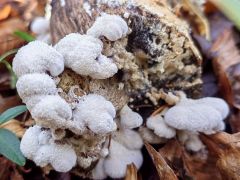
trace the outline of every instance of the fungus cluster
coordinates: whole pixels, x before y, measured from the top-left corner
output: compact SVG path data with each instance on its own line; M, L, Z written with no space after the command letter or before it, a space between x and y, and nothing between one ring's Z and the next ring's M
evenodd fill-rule
M32 32L36 34L36 39L40 41L42 41L48 44L52 43L51 42L50 28L50 24L49 20L44 17L36 17L32 22L30 28Z
M212 134L224 129L224 121L229 111L227 104L223 100L216 98L191 99L175 90L180 89L186 92L191 91L190 98L198 91L198 87L201 83L201 70L200 65L201 59L189 36L187 26L164 8L145 0L134 1L118 0L105 1L99 0L97 7L90 1L85 4L86 17L91 16L91 20L95 20L90 28L86 28L85 33L70 33L61 37L55 45L51 46L39 41L32 42L20 49L14 59L13 64L13 69L18 78L17 91L37 124L27 130L21 142L21 149L24 155L40 166L50 166L57 171L66 172L71 170L81 176L95 179L114 178L121 178L125 176L127 164L134 163L139 170L143 160L141 150L144 140L154 144L164 143L169 139L176 137L188 150L197 152L203 149L204 145L198 137L198 133ZM151 106L151 111L165 101L164 110L158 113L153 113L150 117L144 118L138 113L133 111L132 107L137 110L136 103L143 101L146 106ZM31 25L36 34L44 34L46 27L43 22L43 31L39 31L41 23ZM62 8L70 8L67 0ZM112 13L106 15L105 10ZM163 92L163 89L169 92Z
M172 97L176 104L168 103L173 107L166 108L160 113L156 115L151 116L147 119L146 126L154 132L158 137L169 139L174 137L177 135L178 139L185 145L187 149L193 151L197 152L204 148L204 146L198 136L198 133L211 134L224 130L225 127L224 120L227 116L229 112L229 108L226 102L220 98L208 97L203 98L194 100L186 97L184 93L177 92L178 96L173 97L173 95L171 94L163 97L168 100Z
M128 163L135 162L138 168L142 165L142 156L140 151L142 144L141 138L136 132L129 130L125 130L136 136L140 144L136 149L127 149L131 146L126 147L119 142L114 140L109 144L110 149L104 148L108 135L116 131L117 125L114 119L116 115L116 109L111 102L107 100L101 95L90 93L78 96L68 90L76 99L76 103L73 107L60 95L61 89L57 87L58 82L57 78L63 72L65 67L70 69L82 76L90 77L93 79L106 79L111 77L119 70L112 59L102 54L103 44L99 38L105 37L111 41L114 41L127 35L128 27L126 23L120 16L104 14L103 16L98 18L86 35L81 35L77 33L73 33L68 35L62 39L53 47L40 41L34 41L21 48L16 55L13 61L13 69L18 78L16 86L20 97L26 105L35 121L36 125L28 129L24 135L21 144L21 150L26 157L32 160L38 165L43 167L49 165L56 170L62 172L67 172L77 165L81 166L88 169L92 162L96 162L104 153L106 157L104 161L107 167L106 171L107 175L114 177L123 177ZM124 106L121 117L123 118L121 122L123 127L132 128L140 126L143 120L140 115L131 111L130 107ZM121 168L119 174L112 176L113 170L110 168L112 163L118 163ZM90 159L81 157L82 150L96 155ZM118 160L118 151L120 147L121 151L121 156L128 155L124 163ZM41 33L38 26L35 21L31 26L37 33ZM79 138L83 138L82 143L76 142ZM102 28L102 23L106 24L107 28ZM119 134L119 139L125 140ZM70 131L73 135L69 136ZM122 133L123 136L128 134ZM130 116L128 121L128 114Z
M126 104L122 109L120 113L120 117L118 121L118 130L112 133L112 137L109 148L107 156L103 156L99 161L92 173L93 179L103 179L109 176L112 178L120 178L125 176L126 170L126 166L129 164L134 163L138 169L142 165L143 159L141 152L141 149L143 145L142 139L139 133L132 129L137 128L142 125L143 121L142 117L137 113L132 111Z

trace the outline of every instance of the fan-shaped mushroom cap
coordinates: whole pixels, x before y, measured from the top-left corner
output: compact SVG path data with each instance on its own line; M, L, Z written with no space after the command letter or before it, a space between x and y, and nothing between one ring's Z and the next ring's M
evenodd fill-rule
M64 68L64 61L63 56L52 47L43 42L39 41L35 41L31 42L19 49L17 54L16 55L13 60L13 70L16 74L19 77L25 74L38 73L44 73L49 72L52 76L56 76L63 72Z

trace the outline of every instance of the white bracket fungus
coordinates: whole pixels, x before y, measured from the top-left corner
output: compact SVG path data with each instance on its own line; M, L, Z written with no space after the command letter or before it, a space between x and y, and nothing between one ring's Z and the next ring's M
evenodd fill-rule
M103 179L109 176L112 178L123 178L126 173L127 165L133 163L136 165L137 169L139 169L143 161L143 157L141 153L141 149L143 145L143 141L139 133L131 129L138 127L142 124L142 119L140 115L134 112L126 105L125 105L121 111L123 111L121 115L120 114L120 119L119 130L113 133L109 148L109 153L106 157L101 159L93 170L92 173L93 178L98 179ZM127 121L129 120L130 122L128 125ZM127 118L129 114L129 119Z
M39 166L43 167L49 164L57 171L62 172L66 172L72 169L76 164L77 157L75 152L71 146L67 144L58 143L60 144L55 143L53 139L51 137L51 132L48 130L42 130L40 126L33 126L28 129L24 135L21 142L20 148L22 152L27 158L32 160Z
M123 128L127 128L132 129L140 126L143 122L143 120L141 116L137 113L132 111L132 109L130 108L126 105L121 109L120 114L121 121L120 121L122 129Z
M178 138L186 147L186 149L194 152L197 152L206 148L205 147L204 145L200 139L198 134L197 133L193 133L188 131L179 131L178 134Z
M87 126L92 132L93 132L97 134L104 134L109 133L116 130L117 126L114 120L116 113L116 111L114 107L110 101L108 101L102 96L94 94L88 94L90 95L82 96L76 108L73 113L73 125L74 125L76 129L78 129L80 133L84 131Z
M103 44L99 37L104 36L111 41L115 41L127 35L128 29L126 22L119 16L105 14L98 18L86 35L82 35L74 33L68 35L58 42L54 48L40 41L34 41L21 48L16 55L13 61L13 69L19 79L17 83L17 89L20 96L26 104L37 124L27 130L21 141L21 150L26 157L32 160L41 167L50 165L57 171L66 172L72 169L77 163L81 167L89 167L93 161L95 162L99 157L87 157L77 156L79 147L74 145L74 137L79 135L87 142L90 137L96 137L96 141L92 140L100 147L92 147L98 151L101 158L95 169L96 173L99 178L109 176L114 178L123 177L126 172L127 164L134 162L138 169L141 166L143 159L141 152L143 142L140 135L131 129L138 127L142 124L143 120L141 116L137 113L132 111L127 105L122 108L120 115L120 130L113 134L113 139L108 150L103 143L106 145L106 136L118 128L114 120L116 113L115 107L102 96L95 94L88 94L81 97L75 97L78 101L73 109L59 94L54 79L64 71L64 65L82 76L89 76L94 79L105 79L113 76L118 70L112 59L108 58L102 54ZM32 30L38 34L44 34L47 30L48 25L46 20L40 18L32 23ZM73 139L66 137L66 130L71 130L74 134ZM91 147L81 147L81 149L91 149Z
M36 38L37 40L42 41L46 43L50 44L51 40L50 31L50 24L49 20L44 17L36 17L31 23L30 28L32 32L36 34Z
M111 41L115 41L125 36L126 36L127 32L128 32L128 28L127 24L120 16L116 15L102 14L102 16L98 17L91 28L87 31L87 34L97 38L103 36L105 37Z
M155 134L159 136L160 137L166 138L169 139L175 137L176 133L176 130L174 128L170 127L165 123L161 114L157 114L157 115L149 117L147 120L146 124L148 128L153 130Z
M189 99L182 97L182 98L178 104L169 109L166 113L164 117L164 122L165 120L166 124L174 128L181 130L185 130L195 132L201 132L206 134L210 134L223 130L225 126L223 121L227 116L229 112L229 108L225 101L221 99L217 98L207 97L209 98L204 98L197 100Z
M52 76L57 76L63 72L64 68L64 61L63 56L52 47L43 42L39 41L33 41L24 46L20 49L19 49L17 54L16 55L13 60L13 70L17 76L18 77L19 77L25 74L38 73L45 73L49 72Z
M64 57L65 61L65 66L70 68L77 73L81 75L88 76L89 76L96 79L105 79L111 77L118 71L117 67L112 61L112 60L101 54L102 49L103 45L101 41L98 39L88 35L81 35L77 33L73 33L68 35L59 41L55 46L56 50L61 53Z

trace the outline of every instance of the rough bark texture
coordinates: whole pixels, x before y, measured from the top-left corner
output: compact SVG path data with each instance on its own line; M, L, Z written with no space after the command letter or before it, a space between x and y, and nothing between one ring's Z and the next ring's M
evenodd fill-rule
M182 90L186 92L188 96L195 98L200 96L201 88L201 58L189 35L189 29L186 23L179 19L166 7L154 0L137 0L132 4L128 2L115 6L108 4L98 3L94 0L85 1L83 0L65 0L65 6L61 6L59 0L52 0L52 6L51 29L52 38L54 44L66 35L70 33L77 32L81 34L85 34L87 30L94 22L97 17L104 12L110 14L117 14L124 18L129 27L129 33L126 37L114 42L109 41L103 37L104 47L103 54L112 58L117 65L119 70L115 76L106 80L95 80L88 77L83 77L70 70L65 70L60 77L60 82L58 87L63 89L65 95L73 85L78 85L84 93L96 93L102 95L107 99L111 101L118 111L127 103L137 110L143 115L153 111L158 105L162 103L161 96L162 91L169 91ZM84 170L85 174L93 167L97 160L97 158L86 168L79 167ZM82 156L88 157L84 152ZM144 107L150 107L149 109Z

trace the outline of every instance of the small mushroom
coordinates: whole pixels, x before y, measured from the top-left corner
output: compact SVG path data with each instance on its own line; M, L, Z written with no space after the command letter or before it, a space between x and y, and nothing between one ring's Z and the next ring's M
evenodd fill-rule
M219 131L223 130L225 126L223 121L226 116L228 115L229 111L228 104L227 106L226 102L218 98L211 98L213 97L204 98L197 100L190 99L186 98L183 97L178 104L177 104L171 108L167 111L164 117L164 120L169 126L179 130L183 130L195 132L201 132L207 134L212 134L218 131Z
M54 81L49 75L45 74L34 73L32 74L27 74L20 77L17 82L16 87L19 95L23 100L23 101L28 98L37 95L52 95L57 93L57 89Z
M133 111L126 105L121 109L120 114L120 120L121 118L120 123L122 128L126 128L131 129L141 126L143 122L143 120L140 114L137 113Z
M87 127L93 132L97 134L105 134L116 130L117 126L114 120L116 113L116 111L114 107L110 101L108 101L102 96L94 94L90 94L82 97L81 98L76 108L73 113L73 123L76 128L79 129L79 133L81 133Z
M104 164L105 173L112 178L122 178L125 176L128 163L129 164L134 163L138 170L142 164L143 160L143 157L141 153L141 150L130 150L125 147L119 143L112 139L109 151L110 152L108 157L105 159Z
M40 73L44 73L49 72L52 76L56 76L62 73L64 69L64 61L63 56L52 47L43 42L39 41L34 41L29 43L23 47L19 49L17 54L16 55L13 60L13 70L17 76L18 77L19 77L25 74Z
M141 149L143 145L143 141L141 137L138 132L134 131L135 130L126 129L122 129L122 130L114 132L112 136L113 139L119 143L120 143L126 147L127 148L131 150L139 150Z
M51 136L51 132L48 130L42 130L40 126L35 126L28 128L22 139L20 146L20 148L25 157L32 160L39 166L43 167L49 165L47 164L51 164L53 168L57 171L62 172L66 172L70 170L74 167L76 163L77 157L75 152L71 146L67 144L56 144L52 138Z
M127 36L126 35L128 31L128 26L126 22L120 16L116 15L102 14L102 16L98 17L91 28L87 31L87 34L97 38L100 38L102 35L111 41L115 41L125 36Z
M205 149L205 146L200 139L198 134L187 131L179 131L178 134L178 138L186 147L186 149L194 152L197 152L201 150Z
M36 17L31 23L30 28L32 32L36 34L36 39L43 42L50 44L51 43L50 28L50 23L48 19L44 17Z
M56 50L61 53L64 57L65 61L65 66L70 68L77 73L84 76L89 76L96 79L105 79L113 76L118 70L117 66L112 62L112 60L101 54L102 49L103 45L101 41L98 39L94 37L87 35L81 35L77 33L73 33L68 35L59 41L55 46Z
M157 114L157 115L149 117L147 120L146 124L148 128L153 130L155 134L159 136L159 137L166 138L170 139L171 138L175 137L176 133L176 130L173 128L169 126L165 123L161 114Z
M53 129L62 128L66 128L68 124L68 122L72 122L70 120L72 116L72 111L70 107L66 102L66 101L59 96L57 95L51 95L47 96L44 96L44 98L42 98L40 102L39 101L31 111L31 116L35 119L37 124L42 126L43 127L51 128Z

